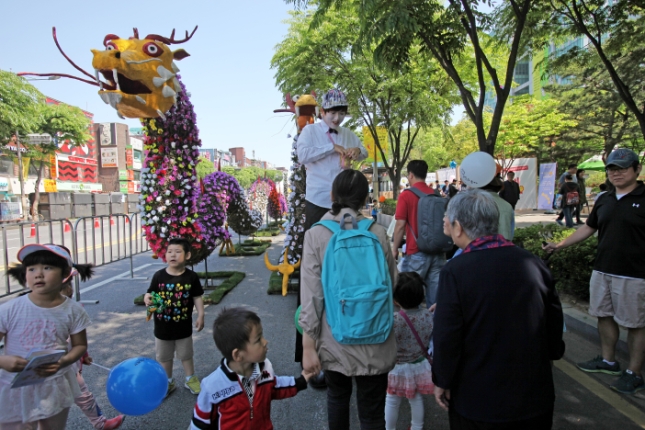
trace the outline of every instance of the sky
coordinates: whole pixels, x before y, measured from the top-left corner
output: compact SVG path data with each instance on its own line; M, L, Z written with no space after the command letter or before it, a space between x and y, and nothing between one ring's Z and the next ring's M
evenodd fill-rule
M171 49L183 48L192 55L177 63L181 70L180 74L195 108L202 147L222 149L244 147L248 158L254 157L272 163L277 167L290 167L291 138L286 135L296 132L292 116L284 113L274 114L273 110L281 107L285 96L277 90L270 65L275 47L287 33L288 28L284 21L293 7L282 0L248 0L224 1L190 0L176 1L112 0L108 2L88 2L84 0L3 1L0 29L0 69L16 72L63 73L81 76L58 51L52 39L52 26L56 27L58 40L66 54L77 64L93 74L91 49L103 49L103 38L110 33L125 38L132 36L132 28L137 27L141 37L151 33L168 36L175 27L178 39L198 25L198 30L189 42L179 45L172 45ZM139 128L139 121L135 119L121 120L116 111L100 99L97 87L74 80L62 78L58 80L31 81L43 94L93 113L95 122L120 122Z

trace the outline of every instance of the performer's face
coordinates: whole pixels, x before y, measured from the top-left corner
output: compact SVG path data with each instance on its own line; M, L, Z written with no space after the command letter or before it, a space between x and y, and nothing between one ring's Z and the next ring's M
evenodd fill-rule
M328 111L326 110L322 110L322 118L324 122L329 128L336 129L341 125L345 118L347 114L347 110L332 110Z

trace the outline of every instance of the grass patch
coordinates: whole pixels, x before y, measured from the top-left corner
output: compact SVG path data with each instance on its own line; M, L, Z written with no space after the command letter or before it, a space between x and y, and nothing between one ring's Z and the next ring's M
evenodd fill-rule
M234 245L235 249L235 255L226 255L226 250L223 248L219 255L224 257L225 256L235 257L236 256L255 256L263 254L271 245L271 240L248 239L240 243Z
M279 235L281 231L279 228L267 227L269 228L266 228L260 229L253 234L253 236L258 237L270 237Z
M282 295L282 285L283 275L277 272L271 272L269 280L269 286L266 293L271 295L275 294ZM297 294L299 291L299 286L297 282L293 284L293 281L299 279L299 271L297 270L290 276L287 291L288 294Z
M202 279L208 278L211 279L217 279L226 278L220 285L208 289L203 296L204 304L218 304L226 294L239 284L245 277L245 273L234 271L219 271L215 272L195 272ZM134 305L144 305L143 299L144 295L140 295L134 299Z

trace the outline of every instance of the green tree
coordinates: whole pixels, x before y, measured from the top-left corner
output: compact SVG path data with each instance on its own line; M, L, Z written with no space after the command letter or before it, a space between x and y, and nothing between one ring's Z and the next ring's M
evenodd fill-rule
M574 61L581 65L592 65L596 56L600 66L605 69L617 95L621 98L627 108L634 116L639 125L642 136L645 137L645 84L642 79L642 60L645 56L645 12L642 0L624 0L618 1L596 0L548 0L553 15L546 20L547 37L553 37L554 33L562 37L586 37L589 42L589 47L573 47L563 54L556 52L559 57L551 59L557 63L566 63ZM638 79L632 79L636 75Z
M556 139L564 132L576 126L577 122L558 109L560 103L554 99L540 99L527 95L514 98L513 103L506 108L501 122L497 148L495 155L503 170L507 171L515 159L536 154L537 151Z
M633 114L627 107L599 57L587 52L586 55L572 59L559 59L551 65L550 72L559 78L561 85L550 85L545 88L553 97L560 101L560 109L576 119L578 125L564 134L558 142L586 142L596 155L601 152L604 160L617 145L631 148L638 153L645 148L645 141L639 124ZM643 79L640 70L621 69L622 75L630 87L634 89L633 95L639 99L645 100L645 88L637 83Z
M42 121L40 117L39 105L44 102L45 98L35 87L31 85L24 79L11 72L0 70L0 144L6 144L16 132L22 135L33 132Z
M503 112L513 83L513 76L518 54L523 53L527 42L530 38L525 33L536 18L530 12L537 0L507 0L494 7L491 12L482 12L483 8L493 6L490 0L363 0L359 2L349 2L345 0L318 0L319 7L314 16L313 25L323 26L329 12L335 7L351 3L356 8L359 19L359 34L354 49L376 44L375 59L397 69L403 64L410 64L418 46L431 54L457 87L467 116L475 124L477 142L481 150L493 155ZM486 99L491 96L496 99L489 126L485 125ZM468 67L461 67L468 59L472 60L476 74L473 87L470 83L472 72ZM309 0L285 0L299 6L306 5ZM500 66L494 61L496 57L503 60ZM490 53L507 52L503 57ZM484 34L495 34L494 39Z
M207 175L211 173L215 172L214 163L209 160L203 156L198 157L198 163L196 167L197 173L199 179L203 179Z
M55 154L58 147L57 142L69 141L71 145L75 145L87 142L91 136L89 132L90 121L78 107L70 106L62 103L57 105L53 104L40 103L37 108L38 110L38 118L42 121L36 127L37 132L48 134L54 138L51 144L36 145L27 143L24 144L27 150L26 156L31 158L31 162L36 169L37 173L35 185L35 196L31 211L32 218L38 213L39 192L39 188L42 177L42 173L44 165L49 165L51 156Z
M315 15L312 10L292 12L287 36L277 47L271 66L276 69L276 83L282 91L296 93L307 93L313 90L321 94L333 87L340 87L347 94L351 117L346 126L351 127L364 126L368 128L374 140L394 187L394 197L396 198L402 170L405 165L420 130L425 127L440 123L446 117L455 98L451 93L451 86L445 78L436 72L438 68L435 62L422 55L420 46L411 47L410 60L406 67L399 70L389 70L376 64L374 56L374 46L365 45L360 49L352 49L356 38L356 29L360 23L359 16L354 6L356 2L349 2L348 7L328 10L324 21L317 26L311 25ZM377 133L377 127L385 127L388 132L388 142L381 142Z

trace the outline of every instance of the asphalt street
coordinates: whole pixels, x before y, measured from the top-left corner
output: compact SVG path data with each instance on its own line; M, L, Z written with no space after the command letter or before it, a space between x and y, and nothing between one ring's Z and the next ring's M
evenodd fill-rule
M135 279L130 278L130 263L126 260L99 267L95 278L81 285L81 299L90 301L99 300L98 304L84 304L93 324L88 330L89 351L97 364L111 368L127 358L142 356L154 358L153 322L145 322L145 307L133 305L133 299L146 291L152 275L165 266L158 260L153 260L149 252L134 257ZM205 330L194 335L196 375L201 379L213 371L222 359L211 338L211 327L217 313L223 306L245 306L257 312L262 320L265 335L269 342L269 357L278 375L300 374L299 364L293 362L294 325L293 318L297 299L293 294L285 297L266 294L269 274L261 257L220 257L212 254L208 263L208 270L238 270L246 273L246 278L217 305L206 306ZM645 395L625 396L612 392L608 387L612 376L581 373L572 363L588 359L598 354L599 348L593 339L569 330L565 335L567 350L564 360L555 363L554 376L557 395L553 429L626 430L645 428ZM293 398L272 402L272 417L275 429L283 430L326 430L326 391L309 388ZM128 416L121 429L183 430L188 426L196 396L180 386L158 409L144 416ZM107 399L105 388L108 372L96 366L85 366L83 372L87 383L105 414L110 417L117 414ZM435 403L433 398L428 397L424 399L426 412L425 429L441 430L449 428L447 416ZM92 429L91 425L77 407L72 407L67 429ZM410 417L408 404L403 402L397 429L408 429ZM281 250L281 236L277 236L268 252L272 261L276 262ZM184 375L180 362L176 361L174 367L175 380L182 380ZM352 403L352 429L359 429L355 401ZM518 218L518 223L541 221ZM203 271L203 263L194 268ZM618 356L624 364L625 356ZM548 216L549 222L555 217ZM5 297L0 303L10 299Z

